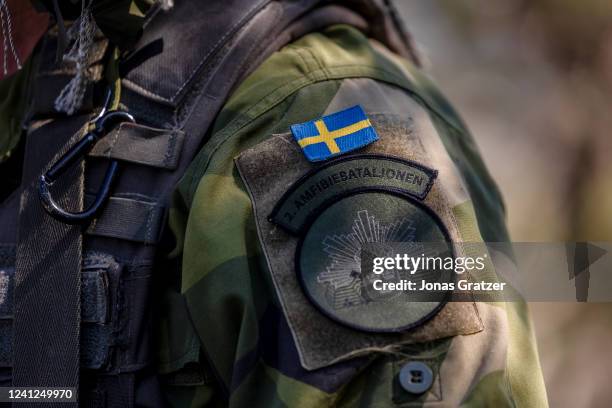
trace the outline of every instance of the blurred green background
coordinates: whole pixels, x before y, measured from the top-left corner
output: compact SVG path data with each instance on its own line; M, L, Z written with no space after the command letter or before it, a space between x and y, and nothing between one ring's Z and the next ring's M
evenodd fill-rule
M509 227L513 241L612 241L612 0L394 0L424 57L426 68L468 123L492 174L502 190L507 208ZM551 407L608 407L612 405L612 304L531 303L531 307Z

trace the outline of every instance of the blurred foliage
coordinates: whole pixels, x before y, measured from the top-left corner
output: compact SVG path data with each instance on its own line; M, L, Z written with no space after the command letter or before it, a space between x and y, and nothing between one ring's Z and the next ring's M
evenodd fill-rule
M532 189L540 192L540 205L550 205L546 200L561 202L555 216L563 227L542 233L524 228L524 224L512 229L519 230L519 239L612 240L612 159L612 139L609 135L612 121L612 0L434 0L468 46L474 48L468 58L472 59L483 76L494 72L502 72L517 82L525 82L530 89L522 89L514 97L506 96L512 104L526 104L541 123L537 126L522 124L521 130L529 133L520 139L530 150L541 149L543 154L541 161L553 170L548 188L533 184ZM517 225L528 215L521 213L529 206L523 206L513 215ZM524 122L528 122L530 111L523 111ZM497 95L509 91L500 84ZM509 185L507 191L521 190ZM542 224L535 224L544 231L547 227ZM538 99L536 103L530 102L524 98ZM562 186L555 191L550 185Z
M602 46L607 46L606 41L612 39L612 1L608 0L476 0L461 1L452 0L440 0L449 15L453 18L471 35L478 36L484 26L510 24L526 31L529 39L539 45L541 50L549 54L558 65L569 67L577 63L594 66L598 64L603 52Z

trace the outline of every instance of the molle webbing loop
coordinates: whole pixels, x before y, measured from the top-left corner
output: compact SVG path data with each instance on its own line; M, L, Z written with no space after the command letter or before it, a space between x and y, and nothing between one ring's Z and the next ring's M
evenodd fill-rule
M125 122L121 124L99 141L89 153L90 156L107 158L155 167L168 170L175 170L178 164L185 134L179 130L157 129L138 124Z
M87 234L90 235L115 238L147 244L156 244L159 240L165 218L166 208L157 203L151 198L139 196L133 197L129 197L111 196L107 202L100 215L92 222L87 230Z

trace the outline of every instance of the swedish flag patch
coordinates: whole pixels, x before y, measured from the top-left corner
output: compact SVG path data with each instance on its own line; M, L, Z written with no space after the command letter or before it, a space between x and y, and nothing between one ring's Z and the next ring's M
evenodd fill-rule
M375 131L361 106L357 105L352 107L315 120L290 126L293 136L302 149L308 160L312 162L325 160L367 145L379 139Z

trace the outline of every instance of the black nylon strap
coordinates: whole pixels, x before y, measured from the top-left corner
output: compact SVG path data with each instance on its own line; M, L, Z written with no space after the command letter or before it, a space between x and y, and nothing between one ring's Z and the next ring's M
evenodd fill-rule
M38 198L38 177L84 134L84 125L89 117L78 116L61 121L52 122L30 133L27 138L24 174L24 190L22 194L19 218L19 237L16 257L14 302L13 365L13 386L75 387L78 391L79 377L79 341L81 306L81 281L80 277L82 245L81 227L60 223L45 213ZM78 211L83 209L83 178L84 168L82 162L69 169L53 186L53 195L64 208ZM25 404L25 406L40 407L39 403Z

